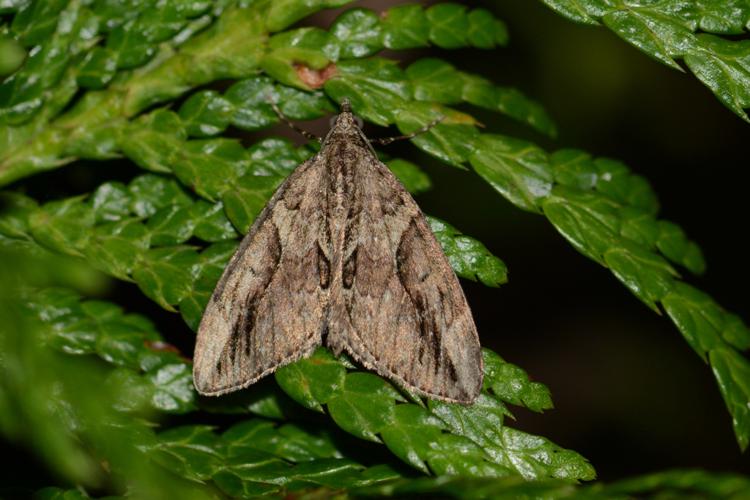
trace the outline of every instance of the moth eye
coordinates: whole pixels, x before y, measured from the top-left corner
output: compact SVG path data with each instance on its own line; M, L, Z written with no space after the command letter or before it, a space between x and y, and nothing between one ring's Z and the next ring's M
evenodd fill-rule
M360 129L364 126L364 124L363 120L359 117L358 116L354 116L354 119L357 125Z

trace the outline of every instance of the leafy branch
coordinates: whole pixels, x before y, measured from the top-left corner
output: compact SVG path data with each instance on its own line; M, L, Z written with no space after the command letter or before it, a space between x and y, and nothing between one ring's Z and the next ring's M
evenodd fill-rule
M0 185L45 170L55 168L77 157L108 159L117 153L117 142L112 140L112 128L121 130L126 121L150 106L176 97L195 87L220 79L239 79L254 75L260 68L284 83L291 81L303 88L309 88L296 73L301 64L318 70L333 58L367 55L384 47L399 48L426 46L430 43L453 48L472 45L487 48L505 40L503 25L482 8L469 11L456 4L442 4L426 9L416 6L395 7L387 12L382 22L372 11L353 10L341 15L330 35L321 30L303 29L268 37L320 8L343 5L348 1L306 2L296 1L272 2L265 0L244 6L242 2L219 2L212 11L212 2L194 2L190 8L181 7L182 2L167 2L167 6L140 9L97 3L90 8L77 2L58 2L42 8L39 1L22 6L11 25L11 31L25 46L41 45L23 66L0 85L0 150L5 152L0 163ZM70 103L79 87L92 89L63 115L58 114ZM108 37L104 47L92 47L99 32ZM325 50L310 51L306 45L323 43L321 34L326 37ZM72 25L56 21L58 17L82 20ZM93 49L85 58L75 58L87 48ZM354 32L359 38L355 41L350 38Z
M319 349L312 357L281 368L276 375L278 386L295 401L312 410L327 413L338 426L354 436L383 444L403 461L424 472L489 477L520 475L529 479L553 477L574 481L592 479L594 474L590 465L577 453L560 448L547 440L505 426L504 419L512 416L506 404L522 405L534 411L542 411L553 406L545 385L530 381L525 372L488 350L484 350L485 370L484 390L477 403L471 406L432 402L427 405L377 376L358 370L348 361L335 359L326 349ZM51 348L73 355L94 354L115 367L106 378L105 385L126 388L114 406L123 411L134 411L146 407L165 413L184 413L194 411L202 405L214 412L237 412L239 403L227 405L199 399L193 388L189 362L164 341L144 316L123 313L119 307L103 301L83 300L75 293L61 289L46 289L29 296L30 309L43 327L42 340ZM248 391L242 406L247 411L274 418L282 415L279 394ZM209 469L214 458L192 458L179 460L188 471L180 474L189 479L204 479L219 469ZM208 439L209 429L178 430L174 434L190 442ZM253 447L268 451L268 447L255 436ZM252 483L252 472L234 472ZM236 446L242 446L243 441L229 431ZM190 472L191 467L203 467L204 473ZM186 453L194 452L193 447L183 444ZM332 471L340 464L331 463Z
M736 35L746 34L750 21L750 4L740 1L713 2L672 0L626 2L613 2L598 0L541 0L547 5L562 15L576 22L588 24L603 24L626 41L655 59L677 70L684 70L675 59L682 59L689 70L716 95L721 102L745 121L750 121L745 111L750 105L750 41L730 38Z

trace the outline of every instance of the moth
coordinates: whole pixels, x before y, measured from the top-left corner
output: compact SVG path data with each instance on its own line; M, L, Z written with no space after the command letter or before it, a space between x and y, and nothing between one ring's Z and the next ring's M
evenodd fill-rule
M301 165L282 183L254 223L227 266L210 299L200 323L194 355L194 384L200 394L216 396L242 389L284 365L309 355L320 345L326 345L337 355L345 352L364 366L416 393L436 399L467 404L476 400L482 385L482 359L476 327L459 282L419 207L385 164L381 163L345 101L319 152Z

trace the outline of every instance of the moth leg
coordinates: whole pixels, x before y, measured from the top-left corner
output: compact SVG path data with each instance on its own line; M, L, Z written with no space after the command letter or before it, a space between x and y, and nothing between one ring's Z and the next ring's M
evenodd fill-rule
M401 140L407 140L416 137L416 136L426 132L433 127L442 121L445 117L441 116L427 124L421 128L411 133L403 135L390 137L370 139L371 144L383 145L387 145L393 142Z
M315 140L321 143L322 139L321 138L299 127L286 117L282 112L275 102L274 102L269 99L269 103L280 120L290 128L304 137L309 140Z

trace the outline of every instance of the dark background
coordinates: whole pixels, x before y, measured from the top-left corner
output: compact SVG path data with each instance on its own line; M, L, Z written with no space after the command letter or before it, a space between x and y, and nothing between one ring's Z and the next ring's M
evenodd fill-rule
M544 436L589 458L604 481L678 466L750 472L750 458L739 453L729 417L710 370L690 348L668 318L655 314L633 296L610 272L577 253L542 216L523 212L506 202L476 175L440 164L408 143L395 143L387 152L419 163L433 178L433 190L417 198L425 212L441 217L484 243L508 264L510 281L498 290L463 281L484 344L550 387L556 409L541 415L515 408L517 428ZM602 27L575 25L538 3L525 0L482 2L509 25L511 45L497 50L413 51L398 55L406 60L428 54L447 59L461 69L486 76L501 85L514 86L543 104L559 126L559 137L552 141L497 114L466 108L486 125L486 130L525 138L552 150L573 146L597 155L618 158L651 181L662 202L662 216L681 225L705 252L709 269L703 277L685 276L686 280L711 294L723 306L750 321L744 288L750 280L743 234L747 229L747 180L745 152L750 126L721 105L711 92L691 75L662 66ZM97 169L95 162L82 162L24 181L20 186L39 198L56 198L89 191L105 180L127 180L142 172L126 161ZM193 336L181 320L144 298L133 284L116 283L105 295L131 310L149 315L166 337L190 355ZM2 475L9 479L39 472L28 455ZM242 137L247 144L272 132L298 138L283 127ZM327 26L340 9L305 20ZM400 1L368 1L355 4L381 10ZM304 126L320 133L327 127L328 118ZM373 127L367 131L376 137L394 133Z

